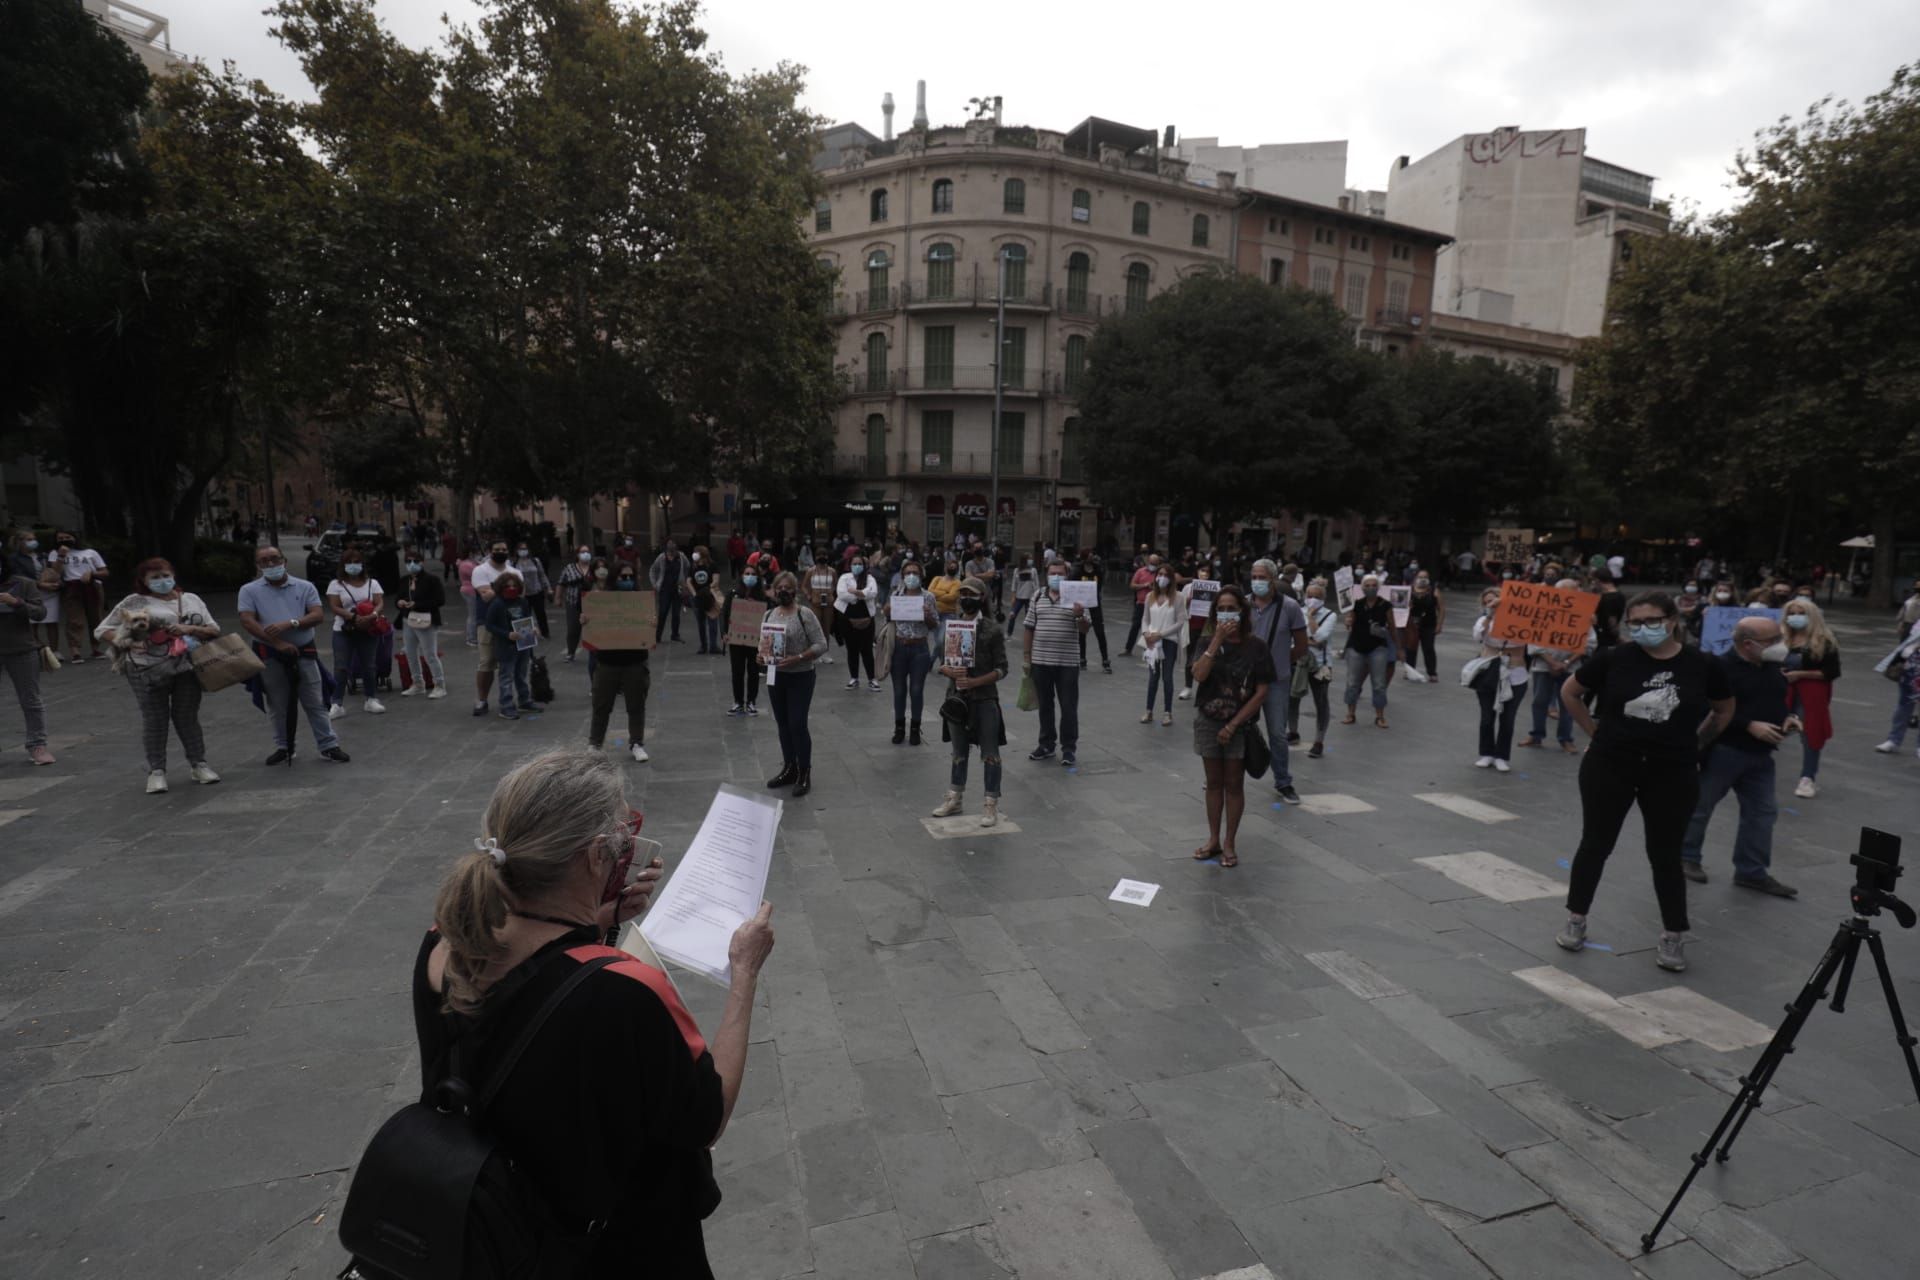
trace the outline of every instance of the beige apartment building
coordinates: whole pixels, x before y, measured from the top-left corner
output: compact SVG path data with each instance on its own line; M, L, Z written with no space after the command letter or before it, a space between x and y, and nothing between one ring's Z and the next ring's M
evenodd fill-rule
M1213 174L1211 188L1189 180L1188 163L1162 148L1155 132L1091 117L1069 132L1003 126L986 117L961 127L918 129L889 140L847 124L826 133L816 165L826 191L807 226L818 259L837 279L831 305L846 393L837 415L834 478L829 491L784 504L747 503L747 518L763 535L837 531L880 533L895 524L912 539L938 543L969 532L1023 546L1038 539L1071 548L1095 543L1097 518L1084 481L1085 442L1074 400L1094 328L1194 272L1230 265L1237 195L1230 174ZM995 317L1003 292L1006 306L999 447L999 518L989 528L989 471L994 441ZM1003 291L996 267L1003 249L1010 259Z

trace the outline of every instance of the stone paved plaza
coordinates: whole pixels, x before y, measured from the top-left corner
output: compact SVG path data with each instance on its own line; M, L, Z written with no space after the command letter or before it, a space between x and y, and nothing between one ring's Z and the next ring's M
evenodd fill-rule
M787 805L770 885L779 943L764 975L745 1094L715 1155L725 1202L705 1227L717 1274L730 1280L811 1275L837 1280L1390 1278L1907 1280L1920 1272L1920 1116L1877 984L1864 969L1844 1015L1818 1010L1729 1163L1707 1168L1652 1256L1637 1243L1845 913L1857 827L1868 822L1907 836L1906 861L1920 863L1920 760L1876 755L1892 687L1868 672L1888 629L1862 620L1840 631L1848 665L1818 799L1791 799L1798 744L1784 752L1775 871L1803 890L1793 903L1730 887L1731 801L1714 820L1686 975L1654 968L1657 915L1634 820L1595 903L1592 949L1572 956L1552 944L1578 824L1574 757L1527 750L1510 777L1472 768L1477 704L1457 683L1392 686L1391 730L1334 725L1325 760L1292 759L1305 808L1279 808L1257 783L1232 871L1189 860L1205 828L1185 702L1172 729L1137 724L1145 678L1135 661L1084 676L1079 770L1025 762L1036 720L1010 710L1004 828L938 838L921 819L946 787L939 739L917 749L890 746L890 695L844 689L845 666L823 668L813 713L816 791ZM238 690L210 696L204 711L220 786L191 787L174 745L171 794L145 797L133 699L100 662L46 677L58 766L36 770L10 749L0 780L0 1276L331 1277L343 1261L333 1233L352 1164L377 1123L418 1091L406 984L442 866L469 846L491 784L530 750L584 738L585 666L553 666L561 698L543 718L514 724L468 716L472 655L453 630L447 652L457 696L339 722L351 766L315 761L266 770L267 725ZM646 766L628 766L648 834L682 850L721 781L757 785L779 766L773 718L726 720L726 667L685 644L656 660ZM1904 1003L1920 1017L1920 937L1883 920ZM704 1026L718 1019L721 992L684 973L678 981ZM1122 876L1162 886L1147 908L1108 901ZM1460 623L1443 638L1443 678L1467 653Z

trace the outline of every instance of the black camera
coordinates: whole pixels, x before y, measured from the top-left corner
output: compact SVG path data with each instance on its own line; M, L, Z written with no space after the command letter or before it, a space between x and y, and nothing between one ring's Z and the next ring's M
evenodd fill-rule
M1901 841L1898 836L1864 826L1860 831L1859 849L1849 862L1859 870L1851 893L1852 903L1856 916L1878 915L1883 908L1890 910L1903 928L1913 928L1917 922L1915 910L1894 896L1894 888L1904 869L1899 864Z

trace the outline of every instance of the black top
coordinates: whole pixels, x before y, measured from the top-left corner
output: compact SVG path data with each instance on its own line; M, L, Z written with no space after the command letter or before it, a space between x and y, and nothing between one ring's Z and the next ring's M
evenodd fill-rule
M1211 720L1223 723L1233 717L1252 695L1254 687L1262 684L1271 685L1277 676L1269 647L1254 637L1250 642L1225 643L1213 660L1207 678L1202 682L1195 696L1199 714Z
M1788 684L1782 665L1775 663L1751 663L1729 652L1716 658L1716 662L1723 667L1735 700L1734 715L1717 743L1728 747L1755 753L1771 753L1777 746L1755 738L1747 729L1754 722L1782 725L1788 713Z
M397 590L392 590L389 598L395 601L406 599L412 602L413 610L403 609L395 605L395 619L404 622L405 615L411 611L427 611L435 628L442 625L441 609L445 602L445 589L440 579L424 571L418 574L410 574L403 577Z
M624 958L591 976L550 1016L491 1105L491 1125L505 1148L568 1220L608 1222L593 1255L595 1262L663 1277L711 1279L700 1224L721 1200L708 1149L720 1127L723 1103L720 1078L700 1033L663 972L596 944L596 930L589 926L557 938L491 987L478 1019L441 1012L441 997L428 983L428 959L440 935L429 930L417 955L411 999L422 1061L423 1094L432 1092L450 1043L458 1037L465 1047L467 1074L483 1079L523 1023L577 965L602 955L619 954Z
M1621 639L1619 632L1628 598L1624 592L1616 591L1602 592L1596 607L1594 626L1600 646L1613 645Z
M1596 751L1618 749L1692 758L1698 749L1698 729L1711 710L1710 704L1733 696L1724 666L1711 657L1684 645L1672 658L1655 659L1636 643L1599 648L1573 676L1583 688L1595 690L1598 725L1593 745Z
M1364 654L1390 642L1393 626L1392 608L1385 596L1377 596L1370 601L1363 597L1354 607L1355 619L1348 639L1347 648ZM1376 635L1374 627L1382 628Z
M1438 621L1438 597L1431 593L1424 595L1416 592L1411 595L1409 606L1410 620L1422 631L1436 630Z

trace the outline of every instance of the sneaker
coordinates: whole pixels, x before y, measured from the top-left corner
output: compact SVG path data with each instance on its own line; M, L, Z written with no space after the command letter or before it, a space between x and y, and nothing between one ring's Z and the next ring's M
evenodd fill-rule
M1504 759L1495 758L1492 763L1495 771L1503 774L1511 771L1511 767L1508 761Z
M746 714L749 716L757 716L759 713L757 703L751 702L746 705Z
M1103 666L1102 668L1105 673L1110 675L1113 674L1113 669L1109 661L1103 660Z
M39 745L28 748L28 754L33 764L41 766L55 764L55 758L44 745Z
M577 657L574 652L569 652L564 657L564 661L568 663L573 663Z
M1701 863L1683 860L1681 869L1684 877L1690 882L1703 884L1709 882L1709 876Z
M960 812L962 805L962 793L957 790L949 790L942 802L931 811L931 816L940 817L951 816Z
M335 763L342 764L349 763L351 758L342 748L335 746L324 750L320 753L322 757Z
M637 763L645 763L649 761L650 757L643 745L636 743L631 745L630 752L633 761Z
M1149 709L1144 712L1140 719L1140 724L1150 724L1153 719L1153 712Z
M729 708L725 714L731 717L739 717L746 714L744 705L740 703L735 703Z
M329 719L338 719L346 715L343 704L336 702L329 707L328 714Z
M1301 737L1299 733L1290 730L1285 736L1285 741L1290 745L1296 745L1301 741Z
M77 665L82 664L87 660L79 655L73 655L66 660L70 665Z
M1565 925L1555 938L1555 943L1565 950L1577 952L1585 948L1587 936L1587 921L1585 917L1569 916Z
M857 676L848 679L845 687L849 689L856 689L859 682Z
M1295 788L1291 785L1286 785L1276 789L1277 797L1284 803L1297 805L1302 803L1301 798Z
M1794 793L1796 797L1805 799L1815 797L1817 793L1817 788L1813 779L1808 777L1801 777L1796 785Z
M516 721L521 718L520 714L513 710L501 710L498 714L499 718L511 721Z
M164 793L168 791L168 784L164 770L154 770L149 772L145 786L145 794L151 794Z
M420 690L420 685L414 684L402 689L399 696L403 698L408 698L416 696Z
M426 698L430 700L445 699L448 695L444 686L437 686L426 694Z
M1785 898L1796 898L1798 890L1780 881L1769 874L1761 879L1751 879L1734 877L1733 882L1737 886L1751 889L1774 896Z
M980 824L983 828L996 826L999 818L997 797L987 797L984 802Z
M1307 754L1310 759L1318 759L1324 757L1324 746L1322 742L1316 741L1311 746Z
M476 639L467 639L464 644L468 647L478 647Z
M875 680L870 679L867 684L868 691L879 692L882 686Z
M192 781L201 785L209 785L217 783L221 780L219 775L208 765L203 761L192 765L190 773Z
M1494 763L1494 758L1490 756L1479 756L1473 763L1474 767L1483 769L1491 767Z
M263 763L268 766L276 766L287 763L292 759L294 754L291 749L284 747L278 747Z
M1192 697L1192 692L1191 688L1185 688L1177 695L1180 700L1188 700Z
M1173 723L1173 718L1170 713L1162 715L1161 723L1162 727L1170 727Z
M1071 750L1067 750L1062 752L1061 761L1063 767L1075 767L1077 763L1075 752Z
M1886 754L1890 754L1896 752L1899 748L1899 744L1892 739L1888 739L1875 746L1874 750L1879 753Z
M482 700L474 704L472 711L472 715L476 717L485 717L488 713L488 704Z
M1029 761L1038 761L1050 759L1054 754L1054 749L1049 747L1036 747L1028 756Z
M1686 970L1687 964L1684 953L1685 938L1682 934L1663 932L1660 936L1656 958L1656 964L1660 969L1672 972L1681 972Z
M380 714L384 713L386 709L383 704L376 698L369 697L363 705L363 709L366 713L375 714Z

